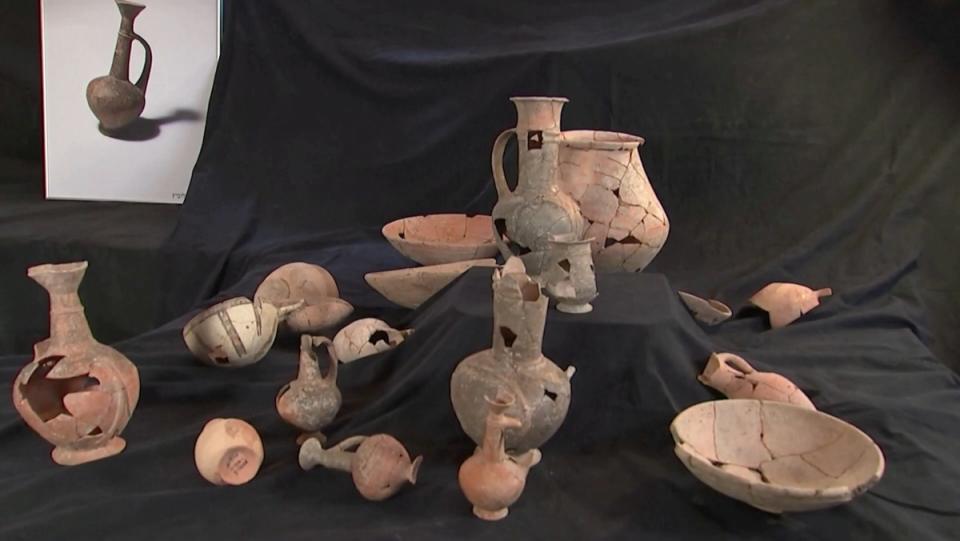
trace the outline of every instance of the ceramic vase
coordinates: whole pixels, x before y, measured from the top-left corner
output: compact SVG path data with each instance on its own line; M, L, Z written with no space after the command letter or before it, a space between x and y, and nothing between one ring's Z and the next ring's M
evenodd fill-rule
M492 212L496 243L504 257L520 256L532 275L540 274L550 235L571 234L578 238L582 237L585 225L577 204L569 195L560 190L557 184L561 109L567 98L545 97L515 97L510 100L516 105L518 119L517 126L501 133L495 141L492 152L492 170L499 199ZM517 139L519 152L518 180L516 190L510 191L503 169L503 159L507 141L515 135Z
M299 443L309 437L323 437L317 433L324 427L333 421L341 406L342 398L341 393L337 386L338 361L331 341L324 337L313 337L304 334L301 338L298 378L280 389L276 399L276 407L281 419L307 433L298 438ZM319 358L316 352L321 346L326 353L327 375L321 374Z
M576 239L569 235L552 237L549 242L549 247L545 265L539 279L548 295L557 300L556 309L562 312L574 314L589 313L593 308L590 302L597 297L596 275L591 250L591 239Z
M50 298L50 337L34 345L34 359L21 370L13 385L13 402L16 409L31 428L55 446L52 455L54 461L62 465L76 465L115 455L125 449L125 441L119 436L129 420L138 402L140 386L138 371L135 365L117 351L96 341L91 334L77 290L87 268L86 261L73 263L35 266L28 269L28 275L47 290Z
M572 367L565 372L542 354L542 342L548 301L537 282L525 273L522 261L512 257L502 269L493 272L493 347L469 356L459 363L451 378L451 401L464 432L479 445L483 442L488 406L485 396L495 396L500 389L517 397L505 414L520 421L521 425L503 431L507 450L520 452L539 447L553 435L563 422L570 404Z
M111 67L108 75L95 78L87 85L86 96L89 107L100 122L100 126L106 130L113 130L124 127L140 116L145 106L145 95L152 66L152 50L146 40L134 31L134 20L146 6L123 0L115 0L121 15L121 22ZM136 83L132 83L129 78L129 69L132 41L138 41L145 49L145 60L141 74Z
M422 457L418 457L411 461L408 453L401 443L391 436L384 434L371 436L353 436L328 449L324 449L319 441L314 438L309 439L300 447L299 460L302 469L307 470L319 465L329 469L334 469L351 473L356 488L364 498L373 501L384 500L397 493L405 483L415 484ZM348 450L356 446L355 452Z
M255 428L243 420L218 418L208 422L199 435L195 445L195 464L200 474L207 480L216 485L241 485L253 479L258 472L263 460L264 451L261 439Z
M541 460L541 452L535 448L518 457L513 457L505 452L503 431L509 428L520 428L522 422L505 414L506 410L514 403L514 397L508 393L502 393L493 400L488 399L489 407L483 441L474 454L463 463L459 469L458 478L461 489L466 497L473 505L473 513L481 519L494 521L502 519L508 515L510 505L517 501L524 490L526 477L530 469Z
M639 148L645 140L637 136L609 131L578 130L563 132L559 156L558 186L577 202L587 226L583 236L593 238L592 248L597 269L608 272L637 272L646 267L660 251L667 238L669 227L667 216L651 185L640 158Z

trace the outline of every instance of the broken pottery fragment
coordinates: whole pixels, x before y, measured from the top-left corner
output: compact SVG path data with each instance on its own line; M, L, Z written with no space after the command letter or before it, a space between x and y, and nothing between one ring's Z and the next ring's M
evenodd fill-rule
M463 431L480 446L483 440L489 408L486 398L502 391L512 394L516 399L504 414L521 421L521 426L504 430L506 449L521 452L539 447L557 431L566 416L570 401L570 379L575 371L571 365L565 372L541 353L548 300L541 292L538 283L527 275L522 260L511 257L502 268L493 271L493 347L470 355L458 364L451 379L451 401Z
M88 265L86 261L72 263L39 265L29 268L26 274L48 291L50 302L50 337L34 345L34 359L22 369L13 384L13 404L28 425L42 437L55 446L51 457L60 465L76 465L108 457L120 453L127 443L119 435L127 424L138 402L140 387L138 371L135 365L116 350L98 342L93 337L77 292Z
M342 323L353 311L352 305L339 298L339 291L333 276L321 266L300 262L295 262L280 266L269 274L255 291L254 300L260 300L281 308L303 300L301 308L289 314L281 326L297 334L318 334Z
M341 407L342 397L337 385L338 361L331 341L327 338L302 335L300 348L299 369L297 379L285 385L278 393L276 400L276 407L280 417L290 424L306 432L298 440L299 444L308 437L322 437L318 432L333 420ZM321 373L317 351L323 346L326 353L327 372L325 376Z
M685 305L692 313L695 319L709 325L716 325L729 319L732 315L732 311L726 304L714 299L705 299L683 291L678 291L679 296Z
M802 285L791 283L770 283L750 298L750 302L769 313L771 328L777 328L784 327L819 305L819 298L832 295L832 290L828 288L814 290Z
M301 445L299 453L299 463L302 469L309 470L316 466L343 471L351 473L356 488L364 498L373 501L380 501L388 498L397 493L405 483L415 484L422 457L418 456L412 462L408 453L401 443L388 434L378 434L373 436L353 436L328 449L324 449L318 439L310 438ZM347 450L356 446L355 452Z
M238 297L221 302L208 308L191 319L183 329L183 338L188 348L198 360L213 366L233 368L249 365L257 362L265 356L274 342L279 322L288 315L302 306L303 300L279 308L269 303L261 301L252 301L243 297Z
M404 255L424 265L433 265L491 257L495 255L497 250L492 231L491 217L484 215L446 214L438 214L403 218L383 226L382 233L392 246Z
M885 464L881 451L869 436L850 424L824 413L781 402L746 399L733 399L699 403L681 412L671 424L676 454L693 475L713 489L762 510L774 513L817 510L847 502L871 488L883 475Z
M517 126L502 132L495 141L492 152L491 162L498 200L492 212L496 242L504 258L520 256L532 276L541 274L550 235L572 234L576 238L582 238L585 225L576 201L558 188L557 179L559 148L561 140L560 121L562 106L569 100L559 97L512 97L512 101L517 109ZM503 160L507 142L514 134L517 139L519 164L516 190L510 191L504 172Z
M586 223L583 236L594 239L592 246L595 264L600 271L617 272L636 272L644 269L662 249L669 232L669 222L662 206L655 194L640 159L639 148L644 142L643 138L623 133L589 130L562 131L559 157L558 182L559 188L575 200Z
M216 485L240 485L246 483L255 477L262 463L264 454L262 442L255 428L243 420L230 418L216 418L207 422L197 439L195 446L195 464L200 474L208 481Z
M371 318L365 318L353 322L346 326L337 333L333 340L336 355L340 362L348 363L367 356L394 348L404 341L413 331L413 329L401 330L394 329L382 320Z
M399 305L412 309L416 308L470 268L477 266L482 267L495 267L497 262L493 259L476 259L473 260L420 267L415 267L381 272L367 273L365 277L366 282L389 300Z
M540 462L541 454L538 449L532 449L516 457L505 453L503 431L508 428L520 428L521 422L517 419L509 416L504 413L515 402L515 397L507 392L501 392L496 399L486 399L489 405L483 442L461 466L458 475L459 484L465 496L473 505L473 513L481 519L494 521L502 519L508 515L509 506L518 500L524 489L526 478L530 468Z
M549 296L557 300L556 309L562 312L574 314L589 313L593 308L590 303L597 295L596 276L590 246L592 239L578 239L570 235L551 236L545 266L538 279Z
M808 409L815 410L815 407L806 394L788 379L778 374L770 372L758 372L742 357L729 353L712 353L703 371L697 378L700 382L721 392L729 398L745 398L786 402Z

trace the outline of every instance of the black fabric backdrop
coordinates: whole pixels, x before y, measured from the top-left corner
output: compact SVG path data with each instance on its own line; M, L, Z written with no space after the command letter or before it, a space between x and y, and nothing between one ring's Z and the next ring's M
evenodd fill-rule
M229 1L224 44L200 159L173 234L150 260L161 287L127 293L131 304L156 306L155 329L117 344L141 369L142 399L127 431L128 449L118 457L73 469L52 465L48 446L29 431L9 405L0 406L2 539L123 538L453 538L728 538L733 539L954 538L960 521L960 379L943 365L959 365L956 204L960 203L960 58L956 3L846 1L457 2L273 2ZM489 212L495 199L487 161L493 136L516 121L509 95L567 95L564 128L612 129L645 136L642 158L673 226L665 250L643 275L602 275L596 312L581 318L550 312L544 349L560 366L577 365L570 416L529 478L527 491L504 522L489 525L473 518L456 485L456 467L471 450L449 407L448 378L458 360L490 344L489 272L473 271L416 312L398 309L364 285L362 273L411 264L379 238L378 226L398 216L449 211ZM345 410L328 432L334 441L355 433L390 432L426 458L420 483L383 504L366 503L353 492L348 475L298 471L293 433L273 412L273 394L295 373L295 337L283 337L264 362L240 371L219 371L195 363L180 341L179 328L196 309L217 299L251 293L268 270L291 259L317 262L330 269L359 314L377 314L418 331L398 350L349 365L341 373ZM734 351L797 382L822 410L857 424L880 444L888 461L887 475L875 489L849 505L822 512L774 517L723 497L697 482L674 457L667 426L676 411L715 396L694 379L712 350ZM762 315L748 313L716 329L702 329L684 312L673 287L717 296L740 309L749 294L773 279L835 288L826 304L785 330L767 330ZM213 488L192 470L192 444L204 421L217 416L242 416L261 430L268 456L259 477L242 488ZM27 345L45 336L42 295L32 304L2 306L31 316L10 318L4 330L17 354L0 358L0 370L9 381L27 360ZM20 261L4 255L4 290L30 288ZM118 287L83 289L89 313L102 301L116 310ZM119 250L106 250L116 266L91 264L88 281L103 284L121 268ZM13 159L30 161L35 151L15 133L3 141ZM23 246L32 256L85 257L88 247L71 253ZM16 90L5 93L15 105L28 99Z

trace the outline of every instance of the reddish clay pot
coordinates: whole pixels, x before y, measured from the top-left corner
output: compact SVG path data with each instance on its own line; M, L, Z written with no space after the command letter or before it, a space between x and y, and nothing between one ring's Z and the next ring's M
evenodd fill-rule
M368 500L377 501L386 499L397 493L405 483L415 484L422 457L418 457L411 461L408 453L401 443L391 436L384 434L378 434L373 436L353 436L328 449L323 449L321 443L315 438L308 439L300 448L299 461L302 468L307 471L318 465L331 469L351 472L355 486L362 496ZM346 450L353 447L358 447L353 452Z
M55 446L52 455L54 461L62 465L76 465L108 457L120 453L127 443L119 436L129 420L138 401L140 385L137 367L116 350L98 342L92 337L77 290L87 267L87 261L73 263L35 266L28 270L28 275L46 289L50 297L50 337L34 345L34 359L21 370L13 385L13 402L17 410L30 427Z
M338 361L331 341L324 337L313 337L302 334L298 378L284 386L279 392L276 399L276 407L280 416L288 423L308 433L297 439L300 444L308 437L319 435L319 431L333 420L341 407L342 397L336 383L338 366ZM327 372L325 376L320 372L319 359L315 350L325 345Z

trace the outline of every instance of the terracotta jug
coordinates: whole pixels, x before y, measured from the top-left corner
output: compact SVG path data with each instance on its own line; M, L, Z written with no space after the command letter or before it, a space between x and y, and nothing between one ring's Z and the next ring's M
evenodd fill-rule
M146 6L124 0L115 0L121 15L121 22L111 67L108 75L95 78L88 85L86 93L88 105L100 122L102 128L108 130L120 129L140 116L145 106L145 95L152 66L152 50L146 40L135 32L133 28L135 19ZM129 69L131 49L133 40L140 42L146 52L142 72L136 83L129 81Z
M753 399L785 402L813 410L817 409L805 393L786 377L772 372L760 372L755 369L743 358L731 353L713 353L698 378L700 382L721 392L729 398L736 399Z
M486 396L493 396L501 389L517 397L507 413L521 422L521 426L507 429L504 436L507 450L524 451L539 447L553 435L563 422L569 407L571 391L570 380L574 371L573 367L563 370L542 354L542 342L548 301L537 282L527 275L519 258L511 258L502 269L493 272L493 347L471 355L459 363L451 378L451 401L464 432L479 445L483 440L488 409Z
M597 297L596 275L590 246L592 239L577 239L567 236L553 236L549 242L549 250L543 272L538 278L549 296L557 300L556 309L562 312L574 314L590 313L593 309L590 301Z
M342 397L336 383L337 377L338 361L331 341L327 338L302 335L300 348L299 371L297 379L285 385L279 392L276 399L276 407L280 416L288 423L306 432L298 438L298 444L309 437L322 437L318 431L333 421L341 406ZM326 354L327 373L324 377L320 371L319 360L316 352L321 346L325 347Z
M513 457L505 452L503 431L508 428L519 428L522 423L517 419L504 414L516 399L509 393L501 392L495 400L486 399L489 405L483 442L476 452L461 465L458 476L460 487L466 497L473 505L473 511L476 516L485 520L499 520L507 516L510 507L522 494L529 469L539 463L542 454L535 448L518 457Z
M302 469L307 470L319 465L330 469L351 472L355 486L362 496L369 500L376 501L384 500L397 493L405 483L415 484L422 457L418 457L411 461L408 453L401 443L391 436L384 434L378 434L373 436L353 436L328 449L324 449L318 439L312 437L302 444L299 454L299 462ZM355 451L347 451L353 447L357 447Z
M567 98L547 97L514 97L510 100L516 105L518 118L517 126L501 133L495 141L492 152L492 170L499 199L492 212L496 243L504 257L520 256L533 276L540 274L550 235L571 234L578 238L582 237L585 225L576 202L568 195L560 190L557 183L561 109ZM507 141L513 134L517 137L519 152L518 180L516 189L510 192L503 169L503 157Z
M46 289L50 297L50 337L34 345L34 359L21 370L13 386L13 404L27 424L45 439L56 446L52 453L53 461L63 465L76 465L115 455L125 448L125 441L119 436L129 420L138 402L140 383L136 366L116 350L98 342L92 336L77 292L87 267L87 261L73 263L41 265L29 268L28 275Z
M592 248L597 269L609 272L637 272L646 267L660 251L666 240L669 230L669 223L666 214L653 189L640 159L639 148L644 142L643 138L625 133L589 130L563 131L561 138L558 181L560 188L577 202L587 226L583 236L594 238Z

